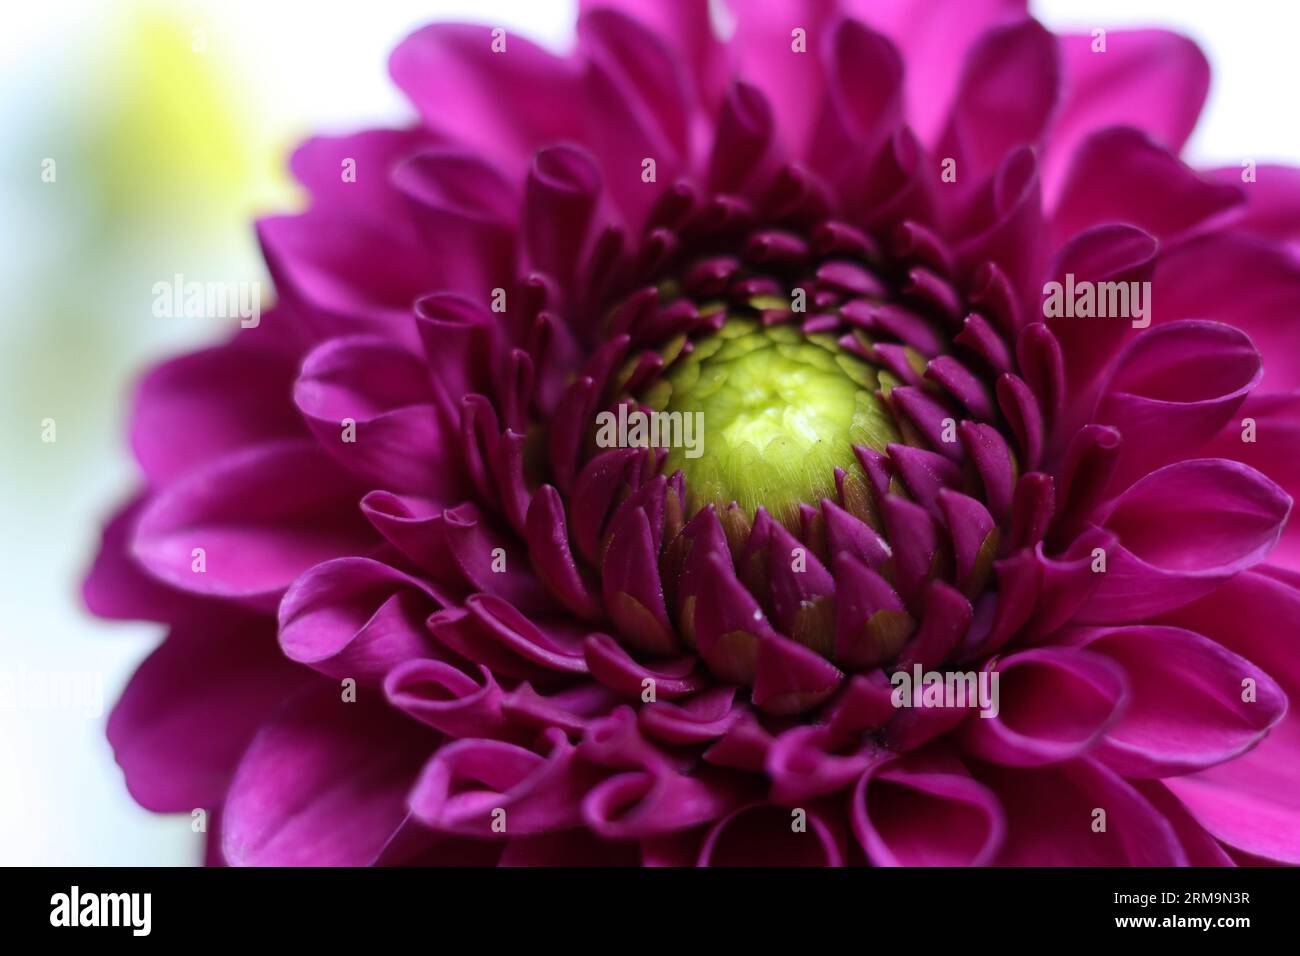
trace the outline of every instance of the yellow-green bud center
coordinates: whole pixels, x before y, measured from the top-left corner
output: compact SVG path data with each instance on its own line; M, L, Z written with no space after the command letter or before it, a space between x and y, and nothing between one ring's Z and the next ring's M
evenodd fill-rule
M835 468L857 469L853 446L863 445L878 449L899 439L891 418L876 397L877 377L874 367L842 349L833 336L804 333L791 325L764 326L756 320L740 318L728 321L715 335L694 342L694 350L678 359L647 401L670 412L703 413L703 444L699 457L688 457L682 448L671 448L666 471L684 470L692 510L710 503L723 507L733 501L750 514L761 505L780 520L794 520L799 504L835 496Z

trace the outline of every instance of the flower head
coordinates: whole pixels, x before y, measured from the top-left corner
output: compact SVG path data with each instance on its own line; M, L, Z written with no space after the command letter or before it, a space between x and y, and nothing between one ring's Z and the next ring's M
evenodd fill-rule
M1257 857L1298 863L1300 734L1286 697L1300 688L1291 639L1300 627L1300 538L1286 528L1300 443L1295 307L1300 298L1299 218L1274 211L1300 194L1290 169L1195 171L1176 158L1206 94L1208 66L1191 42L1156 30L1055 38L1013 1L732 2L728 24L712 22L707 3L583 2L576 53L564 59L491 27L435 24L400 44L389 67L422 118L415 127L309 140L291 160L311 208L257 224L280 301L255 330L155 368L141 384L131 431L145 490L109 527L85 594L97 614L166 621L170 636L134 677L108 729L134 796L152 810L220 812L213 857L233 863L1225 863Z

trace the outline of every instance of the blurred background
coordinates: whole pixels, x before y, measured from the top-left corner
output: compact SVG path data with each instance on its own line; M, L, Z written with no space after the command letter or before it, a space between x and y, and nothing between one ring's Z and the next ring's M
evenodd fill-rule
M230 282L261 281L269 289L249 223L256 214L299 207L301 199L283 170L287 152L306 135L402 122L411 114L385 76L388 51L410 30L435 18L473 20L523 33L559 51L570 46L576 0L384 0L369 4L280 0L48 0L41 4L7 4L0 24L0 446L0 864L184 865L198 862L201 850L188 818L153 816L131 802L103 734L108 712L135 667L162 638L161 626L97 622L79 605L79 582L96 546L101 521L132 492L136 478L125 440L126 401L139 372L157 359L223 337L234 320L154 318L152 285L175 275ZM1031 5L1044 24L1057 31L1163 24L1198 40L1215 69L1208 107L1186 154L1195 165L1238 165L1244 159L1300 162L1300 134L1293 97L1300 71L1293 47L1297 7L1268 0L1044 0ZM63 677L77 680L76 700L42 701L13 689Z

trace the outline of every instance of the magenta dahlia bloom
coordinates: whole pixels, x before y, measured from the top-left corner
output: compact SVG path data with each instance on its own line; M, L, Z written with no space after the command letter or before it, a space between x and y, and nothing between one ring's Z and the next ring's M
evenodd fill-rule
M736 0L728 24L711 23L705 3L598 0L582 4L576 52L563 58L490 27L438 24L416 32L392 53L391 74L421 115L414 127L311 139L291 159L311 208L257 223L279 301L258 327L154 369L139 386L131 432L145 487L108 528L84 593L98 615L165 621L170 633L125 690L107 730L133 796L153 811L212 813L209 860L241 864L1218 864L1300 860L1300 724L1286 700L1300 693L1300 535L1286 523L1300 475L1300 172L1265 166L1196 172L1177 158L1207 93L1208 65L1192 42L1160 30L1053 37L1014 0ZM948 691L996 689L978 708Z

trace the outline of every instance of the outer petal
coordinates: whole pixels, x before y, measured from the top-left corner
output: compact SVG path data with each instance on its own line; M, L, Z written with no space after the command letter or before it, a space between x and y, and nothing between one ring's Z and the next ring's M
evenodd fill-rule
M631 18L612 10L594 10L586 14L578 23L579 45L587 66L584 81L587 107L585 119L590 131L588 140L601 158L608 188L630 224L638 228L663 188L687 171L691 156L691 135L687 77L680 63L675 60L661 39ZM643 161L648 158L655 160L656 169L654 182L643 180Z
M310 566L341 554L362 553L374 546L376 539L356 505L359 494L320 451L305 441L261 445L225 458L173 484L149 503L136 526L132 547L135 555L149 572L165 582L190 593L242 599L271 606L291 581ZM204 549L205 570L197 571L196 548Z
M337 687L327 686L298 696L261 729L241 761L231 786L223 822L223 847L227 861L234 865L308 866L337 865L366 865L372 863L406 818L405 795L421 764L438 739L431 732L383 705L360 697L354 702L344 702Z
M1022 0L845 0L845 9L893 39L903 53L906 66L906 106L909 123L927 144L934 143L949 116L960 80L960 73L954 66L965 62L970 49L990 28L1025 18L1027 4Z
M981 277L989 274L990 265L1002 273L1022 317L1032 315L1032 310L1040 308L1042 271L1046 267L1047 251L1036 160L1032 149L1026 146L1009 153L983 188L962 230L975 230L957 246L957 255L962 269L978 284Z
M1106 31L1104 52L1093 52L1093 36L1068 36L1060 39L1065 91L1062 109L1054 130L1045 173L1048 195L1053 197L1064 168L1077 145L1091 133L1106 126L1127 125L1138 127L1172 152L1178 153L1195 125L1208 90L1211 68L1194 41L1159 29L1135 31Z
M586 825L602 836L614 839L643 838L677 834L722 817L755 797L737 785L736 775L729 773L715 773L707 769L688 776L667 770L635 771L611 776L591 790L583 802L583 819Z
M998 659L987 667L999 673L998 713L986 717L983 713L963 723L960 731L965 749L982 759L1017 766L1029 766L1071 759L1089 750L1123 710L1128 696L1124 670L1101 655L1065 648L1040 648L1020 652Z
M767 804L756 804L734 811L710 829L699 852L698 865L713 867L726 866L835 867L845 865L844 835L838 820L838 808L823 810L801 808L805 816L806 829L796 830L792 825L792 811L789 807Z
M505 718L502 712L502 692L489 668L479 666L477 679L454 664L432 659L411 659L390 670L384 680L384 695L392 705L449 736L460 737L505 736Z
M417 30L396 47L389 59L390 76L416 106L428 127L440 137L467 145L499 162L508 173L521 173L528 156L542 144L574 137L581 126L578 107L576 66L570 61L553 55L520 36L506 35L504 52L493 52L492 29L485 26L439 23Z
M977 769L977 776L996 793L1006 814L1007 830L1004 848L997 861L1000 866L1185 866L1188 860L1172 825L1133 786L1111 771L1085 759L1055 766L1025 770L985 765Z
M1006 832L1002 809L995 795L966 772L959 762L944 755L915 754L901 760L884 763L867 771L860 779L853 794L852 813L853 830L872 863L885 866L966 865L985 865L996 855Z
M554 673L583 674L588 670L583 655L583 633L569 621L550 622L532 619L501 598L486 594L476 594L467 599L465 608L456 608L438 612L429 619L428 627L445 646L466 658L489 667L499 675L546 678Z
M1195 627L1231 650L1248 657L1274 677L1290 697L1290 712L1255 749L1229 762L1197 773L1165 781L1200 824L1226 843L1257 856L1295 864L1300 863L1300 708L1300 589L1253 570L1238 576L1209 596L1169 616L1172 622Z
M1186 808L1170 790L1160 781L1143 781L1135 783L1137 789L1172 826L1187 855L1189 866L1237 866L1221 844L1190 815Z
M1300 252L1300 168L1268 164L1260 164L1255 167L1253 181L1247 182L1242 179L1246 171L1243 166L1233 166L1208 171L1206 175L1209 179L1242 189L1246 198L1245 214L1233 223L1233 230L1265 240L1289 244L1292 251Z
M203 610L202 604L190 595L164 584L145 572L130 550L136 522L148 499L139 496L113 516L103 530L100 548L82 585L82 597L88 609L98 617L117 620L153 620L176 621Z
M808 105L820 102L825 87L822 69L818 59L819 39L829 27L837 11L835 0L796 0L788 4L776 4L763 0L731 0L730 5L736 16L736 30L732 45L741 78L759 88L771 105L780 139L793 155L804 156L816 117ZM804 30L805 52L794 52L794 30Z
M1050 274L1052 280L1065 284L1068 275L1074 274L1076 282L1142 282L1151 280L1159 246L1154 237L1139 229L1127 225L1111 223L1085 230L1066 242L1058 252ZM1131 321L1106 320L1101 324L1096 320L1062 316L1047 319L1047 325L1060 343L1065 365L1069 423L1085 423L1093 410L1090 400L1095 401L1095 379L1114 359L1125 341L1138 334Z
M451 436L455 431L441 420L423 363L413 353L379 337L355 336L328 340L308 355L293 389L294 402L307 420L321 447L362 482L396 492L420 495L447 503L461 499L468 488Z
M901 121L904 65L897 50L889 39L852 20L841 20L831 28L822 44L822 56L826 70L826 96L821 106L815 134L809 148L809 162L818 171L832 176L860 154L869 157L888 141Z
M707 107L715 107L720 103L727 81L726 49L714 32L708 3L691 1L663 3L644 0L579 0L579 16L589 10L602 8L618 10L637 20L674 48L674 52L689 68L698 100Z
M1300 495L1300 393L1263 395L1252 393L1222 430L1206 447L1204 453L1240 461L1255 468L1275 481L1293 497ZM1278 546L1269 555L1270 563L1284 565L1293 569L1300 569L1300 522L1288 522Z
M302 435L302 423L284 400L291 386L296 361L288 356L232 343L187 354L170 360L150 370L138 387L130 424L131 443L136 458L150 483L156 486L167 484L189 471L245 446Z
M257 222L257 234L277 292L306 318L313 333L319 337L381 325L385 333L413 340L409 319L410 306L419 295L438 283L438 264L415 239L414 231L363 221L340 209L313 209L301 214L266 217Z
M1247 755L1215 768L1191 775L1170 780L1167 784L1201 825L1223 842L1257 856L1290 864L1300 864L1300 847L1296 843L1297 823L1300 818L1300 776L1296 771L1300 749L1300 723L1289 719L1277 727L1261 745Z
M1261 358L1248 337L1237 328L1213 322L1182 321L1160 325L1133 339L1117 360L1094 420L1117 427L1123 435L1112 487L1122 488L1161 465L1184 458L1189 449L1200 449L1230 418L1263 377Z
M1024 145L1033 145L1041 139L1058 99L1059 68L1054 37L1035 21L1028 19L988 31L973 45L965 62L947 128L938 148L939 155L958 158L958 182L977 182L995 170L1009 151Z
M284 700L313 679L309 673L282 658L274 641L274 628L268 620L228 614L210 616L200 625L179 625L136 671L108 721L107 735L132 795L143 807L158 812L188 812L198 807L213 811L223 800L238 760L261 724L280 708Z
M1087 635L1081 642L1092 652L1106 656L1123 668L1131 691L1127 709L1107 731L1096 756L1125 777L1168 777L1226 762L1255 746L1281 718L1287 709L1287 696L1272 678L1258 666L1197 633L1180 628L1146 625L1105 629ZM1253 680L1257 698L1243 701L1243 682Z
M1278 486L1249 467L1220 459L1197 459L1171 464L1141 479L1107 507L1104 526L1119 536L1121 545L1108 556L1105 579L1078 619L1090 623L1121 623L1166 611L1206 594L1225 579L1260 562L1276 544L1291 508L1291 499Z
M1060 244L1083 229L1102 224L1118 222L1136 226L1165 242L1222 221L1245 201L1240 188L1203 178L1177 159L1176 155L1140 131L1129 127L1111 127L1093 134L1081 143L1072 158L1052 218L1053 241Z
M391 175L393 185L409 205L402 213L414 221L419 244L438 263L439 291L461 292L486 302L493 288L509 286L516 276L515 238L518 196L511 182L474 151L456 146L439 146L416 153L397 166Z
M1300 349L1295 348L1300 312L1300 262L1276 245L1244 236L1216 233L1165 251L1158 262L1151 291L1151 300L1157 304L1154 321L1161 322L1187 318L1216 320L1238 327L1247 333L1264 358L1265 376L1262 388L1269 392L1290 391L1300 388Z
M600 167L586 150L572 145L560 145L541 149L534 157L528 172L523 209L522 234L528 267L546 273L564 286L572 285L588 240L602 192L603 182Z
M310 193L313 204L346 209L352 214L391 228L394 221L405 222L406 211L402 197L392 186L390 178L395 167L412 154L430 143L429 134L420 127L403 130L375 129L344 136L313 136L295 150L289 163L293 175ZM341 174L349 168L345 164L350 159L354 164L355 178L346 178Z

